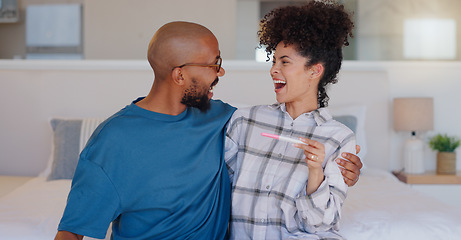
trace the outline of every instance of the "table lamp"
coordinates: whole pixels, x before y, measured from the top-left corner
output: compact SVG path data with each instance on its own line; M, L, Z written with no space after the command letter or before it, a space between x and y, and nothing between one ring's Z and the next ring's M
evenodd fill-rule
M433 129L433 98L395 98L393 103L394 113L394 129L397 131L407 131L411 132L411 137L404 143L404 172L411 174L420 174L425 172L424 161L424 143L416 134L417 131L428 131Z

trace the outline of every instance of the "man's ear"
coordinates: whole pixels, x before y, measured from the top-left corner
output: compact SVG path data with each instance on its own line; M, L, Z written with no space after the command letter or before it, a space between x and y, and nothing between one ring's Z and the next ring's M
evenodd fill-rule
M179 85L184 85L185 83L184 77L183 76L182 69L180 68L176 68L172 71L171 75L174 82Z

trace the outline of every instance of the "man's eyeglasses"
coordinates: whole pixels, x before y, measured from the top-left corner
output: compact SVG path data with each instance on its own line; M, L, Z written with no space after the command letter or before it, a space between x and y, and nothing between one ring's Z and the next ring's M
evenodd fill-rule
M173 67L173 69L177 68L181 68L187 66L193 66L206 67L210 67L215 68L217 72L219 72L221 68L222 60L223 59L219 56L217 59L217 60L216 64L202 64L188 63L181 65Z

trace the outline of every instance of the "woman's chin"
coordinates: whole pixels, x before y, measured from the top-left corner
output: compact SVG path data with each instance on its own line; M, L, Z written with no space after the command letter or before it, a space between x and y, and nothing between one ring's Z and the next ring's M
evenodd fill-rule
M276 101L279 103L284 103L286 100L282 97L278 95L276 97Z

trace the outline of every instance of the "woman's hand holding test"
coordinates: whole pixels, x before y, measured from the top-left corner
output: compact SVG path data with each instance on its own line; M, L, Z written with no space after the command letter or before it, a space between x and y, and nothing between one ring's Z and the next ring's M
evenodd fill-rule
M295 144L294 146L303 150L306 157L305 160L309 169L308 181L306 189L308 195L309 195L316 191L324 179L324 175L322 166L325 156L325 148L323 144L317 141L311 139L305 138L299 138L300 140L309 145L299 144Z

